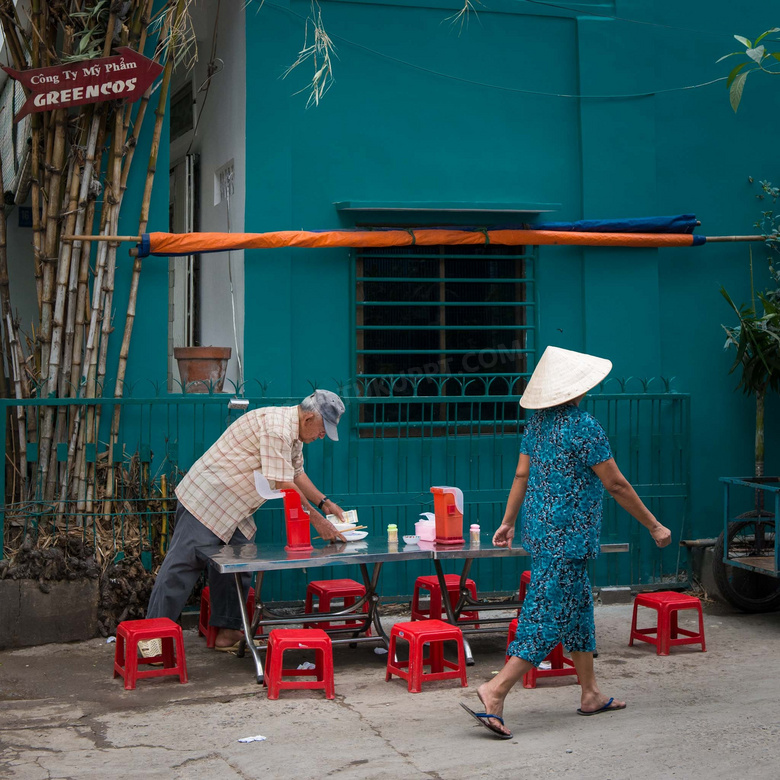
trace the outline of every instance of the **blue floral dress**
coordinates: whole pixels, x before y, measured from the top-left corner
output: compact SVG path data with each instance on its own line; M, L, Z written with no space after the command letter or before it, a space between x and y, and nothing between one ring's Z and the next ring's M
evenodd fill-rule
M560 642L573 652L593 652L595 648L592 593L586 568L587 560L598 556L602 510L603 485L591 468L611 458L612 454L606 434L596 418L574 405L567 404L537 411L527 423L520 451L530 457L529 479L521 516L521 545L532 555L531 582L524 602L515 640L509 645L508 654L520 657L538 666Z

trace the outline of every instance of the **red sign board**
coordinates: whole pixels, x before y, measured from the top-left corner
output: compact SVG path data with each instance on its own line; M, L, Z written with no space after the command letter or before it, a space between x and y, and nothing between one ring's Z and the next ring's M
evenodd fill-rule
M31 93L14 120L16 123L27 114L111 100L121 100L132 102L138 100L163 70L162 66L128 47L121 47L116 50L118 54L108 57L81 61L58 66L20 71L1 66L9 75L23 84Z

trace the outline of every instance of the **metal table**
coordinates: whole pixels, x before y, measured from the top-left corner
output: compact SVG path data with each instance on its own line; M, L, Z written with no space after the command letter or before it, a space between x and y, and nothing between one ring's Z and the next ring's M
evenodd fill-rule
M470 621L458 621L462 611L477 607L480 611L519 609L520 602L513 600L490 602L472 599L464 585L475 558L528 556L523 547L501 548L492 546L492 533L483 533L479 544L443 545L421 542L417 545L391 544L385 538L375 537L352 543L334 543L302 553L285 551L282 544L215 545L198 549L198 555L213 564L220 574L234 574L244 628L244 637L254 637L258 626L268 627L335 620L359 621L356 625L328 630L334 644L355 644L361 642L380 642L389 648L389 640L381 624L378 608L379 596L376 591L382 566L386 562L432 560L443 594L448 593L441 561L458 559L465 560L460 579L460 595L454 607L446 596L441 599L449 621L457 624L467 633L483 633L493 628L464 628ZM268 608L262 601L262 582L266 572L292 569L326 567L335 565L359 565L366 592L354 605L337 612L283 615ZM248 614L240 574L257 573L255 592L255 611L251 619ZM263 667L259 648L244 639L240 642L238 655L243 656L245 646L249 648L255 664L257 683L263 683ZM602 552L626 552L628 544L602 545ZM474 663L470 646L464 636L464 645L468 665ZM480 618L480 623L506 623L506 618ZM373 624L376 636L365 636L365 632ZM369 611L362 612L366 603Z

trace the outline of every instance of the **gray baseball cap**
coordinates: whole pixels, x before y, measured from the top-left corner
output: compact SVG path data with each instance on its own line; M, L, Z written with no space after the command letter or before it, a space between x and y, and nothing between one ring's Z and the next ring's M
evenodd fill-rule
M326 390L318 389L309 397L316 410L322 417L326 433L329 438L334 441L338 441L338 435L337 426L341 417L345 410L344 404L337 394Z

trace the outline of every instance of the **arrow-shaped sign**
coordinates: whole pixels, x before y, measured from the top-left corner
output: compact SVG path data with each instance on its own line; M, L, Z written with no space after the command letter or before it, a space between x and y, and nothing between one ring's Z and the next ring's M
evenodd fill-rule
M14 119L15 123L31 112L38 112L112 100L120 100L131 102L138 100L163 70L162 66L128 47L120 47L113 56L70 63L65 65L19 71L1 66L10 76L21 83L31 94Z

